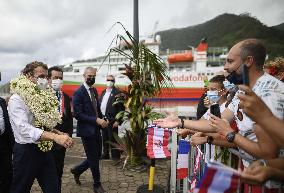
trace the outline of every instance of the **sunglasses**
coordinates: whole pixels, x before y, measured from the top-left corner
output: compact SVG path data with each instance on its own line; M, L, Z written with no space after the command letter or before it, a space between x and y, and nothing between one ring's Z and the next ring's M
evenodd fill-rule
M106 80L108 81L115 82L115 80Z

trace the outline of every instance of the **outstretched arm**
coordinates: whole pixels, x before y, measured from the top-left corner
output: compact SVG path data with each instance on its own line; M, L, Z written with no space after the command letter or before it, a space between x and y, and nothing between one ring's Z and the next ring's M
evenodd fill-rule
M199 119L201 120L184 120L184 128L191 129L200 132L206 132L211 133L215 132L215 129L211 126L210 121L203 119ZM182 127L182 124L181 119L177 118L179 117L168 116L167 118L162 119L154 120L154 124L156 124L161 127L165 128L169 128ZM234 119L234 117L233 112L228 109L227 109L222 113L222 117L230 122Z

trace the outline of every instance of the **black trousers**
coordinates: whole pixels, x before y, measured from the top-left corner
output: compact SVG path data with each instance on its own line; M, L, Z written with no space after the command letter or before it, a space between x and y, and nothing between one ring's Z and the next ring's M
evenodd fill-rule
M1 152L0 155L0 193L9 193L10 187L12 180L12 152Z
M11 188L11 193L29 193L33 184L33 183L36 178L43 192L44 193L60 193L59 185L55 166L54 159L50 151L48 152L44 152L40 151L36 144L21 144L15 143L14 147L13 162L13 178Z
M109 151L111 150L111 157L114 159L119 159L120 157L120 151L108 143L108 141L115 143L117 143L114 138L113 136L113 132L114 133L118 134L118 128L112 128L112 124L108 124L110 125L106 128L102 129L103 143L103 155L109 155Z
M86 159L78 165L74 167L74 172L77 174L81 174L87 170L89 167L91 170L94 182L93 186L95 187L100 185L101 184L100 179L99 160L101 156L102 149L101 136L98 131L95 135L87 137L81 137L81 138L84 148L87 158L88 159Z
M61 189L62 182L62 178L64 166L64 162L66 150L64 147L56 147L56 149L52 149L52 151L51 151L55 162L57 177L58 177L60 189Z

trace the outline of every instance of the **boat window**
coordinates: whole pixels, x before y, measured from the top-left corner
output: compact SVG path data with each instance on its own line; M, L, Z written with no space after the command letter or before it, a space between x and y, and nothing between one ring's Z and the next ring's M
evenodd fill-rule
M117 69L120 71L125 71L127 69L125 67L121 67Z
M74 69L74 73L75 72L77 73L81 71L78 69Z
M61 70L63 70L63 72L72 72L73 71L73 67L71 66L67 66L69 67L65 67Z

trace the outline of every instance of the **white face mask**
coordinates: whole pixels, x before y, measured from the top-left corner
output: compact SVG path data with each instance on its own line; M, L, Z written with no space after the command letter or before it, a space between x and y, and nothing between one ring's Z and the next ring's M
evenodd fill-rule
M112 81L107 81L107 82L106 86L110 88L112 88L114 86L114 82Z
M207 91L207 96L208 98L212 103L216 103L220 100L221 96L220 97L218 93L220 92L216 91Z
M55 91L59 91L61 88L63 84L63 80L59 79L54 79L56 80L52 80L51 85L51 86Z
M47 79L43 78L38 78L37 80L37 84L40 89L45 90L47 89L48 83Z

